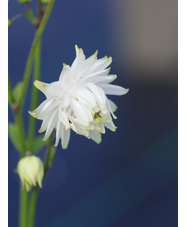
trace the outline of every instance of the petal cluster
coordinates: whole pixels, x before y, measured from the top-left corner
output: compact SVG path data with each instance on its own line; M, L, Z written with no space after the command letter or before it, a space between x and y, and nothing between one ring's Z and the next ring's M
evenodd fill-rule
M29 156L22 158L18 163L17 168L17 172L19 175L23 186L25 185L27 191L31 191L29 190L34 186L39 185L39 187L42 187L42 181L44 174L44 169L42 161L37 157L35 156Z
M39 105L39 107L34 110L29 112L35 118L42 120L42 124L39 132L45 132L44 140L46 141L55 128L56 136L55 146L57 146L61 138L61 144L63 149L67 148L69 142L71 129L80 135L82 135L99 143L101 142L101 134L105 134L105 127L115 132L116 128L111 118L116 118L114 112L117 108L114 102L108 99L106 95L125 95L129 90L116 85L109 84L116 79L116 75L110 74L110 68L107 67L112 63L112 58L107 56L101 59L97 59L97 50L93 55L86 59L82 49L75 46L76 53L76 57L71 66L64 64L58 81L49 84L38 81L34 81L34 85L45 94L46 100Z

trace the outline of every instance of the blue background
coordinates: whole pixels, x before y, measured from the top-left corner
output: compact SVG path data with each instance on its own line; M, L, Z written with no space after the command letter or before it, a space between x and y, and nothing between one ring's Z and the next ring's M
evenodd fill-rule
M174 83L140 83L130 79L130 73L127 69L125 59L121 59L115 48L112 36L111 25L112 21L111 6L112 1L100 0L89 1L81 0L77 1L73 0L63 1L56 0L51 16L43 33L42 48L41 80L49 83L58 79L62 67L62 63L71 64L75 56L74 44L76 44L83 49L87 57L94 53L98 48L99 57L112 56L113 60L111 72L118 74L118 79L114 82L131 90L127 95L120 97L112 97L119 108L116 113L118 119L114 121L118 128L115 133L108 131L103 137L103 142L99 146L92 141L72 133L68 150L63 150L58 146L54 164L44 180L42 189L40 190L36 217L36 227L55 227L59 226L70 227L157 227L162 226L177 227L177 109L177 65L172 73L176 79ZM34 35L34 27L22 16L15 21L9 29L9 72L13 88L22 79L28 54ZM13 171L16 167L19 156L9 140L9 227L16 227L18 222L18 212L19 178ZM25 7L14 0L10 0L9 5L9 18L23 11ZM29 93L33 83L30 81L24 109L25 130L27 130L28 114L30 98ZM14 121L11 109L9 109L9 122ZM39 101L44 100L44 96L40 92ZM38 154L43 158L45 149ZM32 1L32 7L36 9L36 2ZM37 121L37 129L39 129L41 121ZM124 63L118 65L119 61Z

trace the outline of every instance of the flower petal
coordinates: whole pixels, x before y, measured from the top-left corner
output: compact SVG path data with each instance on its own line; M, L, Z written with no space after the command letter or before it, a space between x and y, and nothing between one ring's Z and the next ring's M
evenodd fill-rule
M82 49L80 47L79 49L77 45L75 45L76 55L76 57L74 61L71 66L72 70L74 70L74 69L78 70L81 68L83 61L84 63L85 57L85 56Z
M69 128L70 128L69 120L66 113L63 111L59 110L58 113L58 118L60 122L64 125L66 130Z
M118 107L117 106L112 100L108 99L108 101L113 112L115 112L116 111Z
M92 82L97 83L98 87L99 86L102 84L107 84L113 82L117 77L117 75L105 75L107 76L94 77L92 81Z
M75 72L77 73L77 77L79 77L83 75L85 75L85 76L89 74L89 70L91 66L92 68L92 65L96 63L97 59L97 57L98 51L96 51L93 55L83 61L80 69L79 72Z
M94 131L90 130L89 132L90 138L94 141L99 144L100 142L101 144L101 133L97 133Z
M56 138L54 146L57 147L58 144L61 136L61 122L58 120L56 128Z
M61 81L65 82L68 78L71 67L70 66L65 64L64 62L63 65L62 71L59 78L59 81Z
M104 123L105 127L111 130L112 131L116 131L116 127L117 128L112 121L110 122L106 122Z
M61 127L61 133L62 131L61 138L61 144L63 149L66 149L68 147L70 136L70 131L72 130L68 129L66 131L64 125L63 124Z
M35 87L39 89L41 91L46 95L45 91L47 86L49 85L49 84L36 80L34 82Z
M108 99L107 97L106 100L107 107L111 114L114 119L118 119L117 118L113 112L112 108Z
M105 105L105 95L102 89L101 89L93 83L88 83L87 82L86 87L90 89L90 90L94 95L98 102L101 107L104 107Z
M108 67L111 63L112 62L112 58L110 56L109 59L106 55L104 58L98 60L89 68L88 73L91 73L96 72L102 70L103 70Z
M101 81L105 79L110 71L110 68L109 68L96 72L93 73L88 75L88 77L85 73L85 76L80 80L80 84L83 84L87 82L91 82L95 83Z
M47 140L48 138L51 134L53 130L56 126L57 116L56 118L57 111L57 109L51 116L48 122L48 123L45 135L43 139L43 141Z
M71 100L71 105L74 113L77 118L81 123L82 124L86 126L88 126L89 122L89 118L88 113L85 107L76 100L74 99Z
M86 104L92 108L96 107L96 101L94 96L90 90L84 87L81 87L83 88L77 90L76 95L78 99L82 102Z
M117 85L107 84L102 84L104 85L100 85L100 86L104 91L106 94L111 95L119 95L117 96L123 95L127 93L128 93L129 89L127 89Z
M70 125L72 130L73 130L78 134L83 135L87 137L89 136L88 132L87 128L88 130L88 128L81 124L77 118L71 117L71 119L70 119L72 123ZM74 129L75 127L75 131Z

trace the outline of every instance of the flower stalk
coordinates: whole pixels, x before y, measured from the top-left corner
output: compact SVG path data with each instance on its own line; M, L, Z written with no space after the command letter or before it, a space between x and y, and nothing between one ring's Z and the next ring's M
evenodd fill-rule
M8 97L10 105L13 106L15 102L15 99L13 93L12 88L9 77L8 78Z
M28 221L28 227L34 227L35 219L36 206L37 202L38 193L39 189L38 186L36 186L31 193L32 193L31 195L29 208ZM55 152L52 146L53 136L53 134L51 134L50 138L49 136L48 144L45 156L44 171L44 178L48 170L52 164L54 159Z
M26 187L22 188L21 184L20 186L20 205L19 216L20 214L19 219L19 227L26 227L27 225L27 211L28 207L27 209L28 205L28 194L25 188Z
M33 80L36 80L40 78L40 66L41 48L41 41L40 39L36 48L35 54L34 65L34 71ZM34 137L35 127L35 119L31 117L29 119L28 139L27 149L31 151L32 151L32 146ZM36 108L38 99L38 91L33 85L32 89L32 93L31 108Z
M9 102L13 110L13 111L17 125L20 138L21 148L21 156L24 157L26 152L26 145L25 141L26 141L23 122L22 117L22 108L26 93L31 72L32 64L35 55L34 79L39 79L40 69L40 48L41 44L40 43L41 37L45 27L50 15L52 8L53 8L54 0L50 0L46 8L45 15L41 8L41 3L39 6L39 13L38 18L37 25L35 24L36 29L36 33L30 51L27 61L24 75L23 80L23 85L19 99L15 100L10 82L8 79L8 86ZM20 185L20 194L19 227L25 227L29 225L29 227L34 227L35 212L37 197L37 191L38 191L37 187L33 190L30 201L29 216L28 213L28 193L24 185L23 189ZM31 118L29 125L28 142L28 148L32 147L34 135L35 127L35 119ZM32 101L31 106L34 107L36 106L38 97L37 91L33 91L32 96Z
M26 152L26 146L25 139L25 135L23 123L21 111L19 110L15 112L15 117L18 129L20 142L21 146L21 156L24 157Z
M35 220L36 206L37 199L38 195L38 192L39 188L37 187L35 187L32 192L30 200L29 210L28 219L28 227L34 227Z
M55 154L55 147L54 149L52 145L53 139L53 133L52 133L49 138L48 140L48 144L45 157L44 168L44 176L45 176L48 170L51 166L53 162Z
M30 51L26 65L25 73L24 74L23 87L21 93L19 101L18 99L17 107L18 109L22 109L22 107L26 93L27 88L28 84L28 83L30 76L32 65L33 60L36 48L40 38L41 38L43 32L50 15L55 0L50 0L46 9L46 11L41 22L39 27L37 31L33 42Z

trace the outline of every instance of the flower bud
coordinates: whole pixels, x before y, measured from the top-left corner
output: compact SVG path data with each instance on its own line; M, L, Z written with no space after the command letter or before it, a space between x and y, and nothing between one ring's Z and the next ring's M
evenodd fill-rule
M28 156L23 158L18 162L17 169L17 173L18 173L22 183L23 188L24 186L26 187L26 191L30 191L32 186L40 185L38 186L41 187L42 187L42 181L44 174L44 169L42 161L37 157L35 156Z

